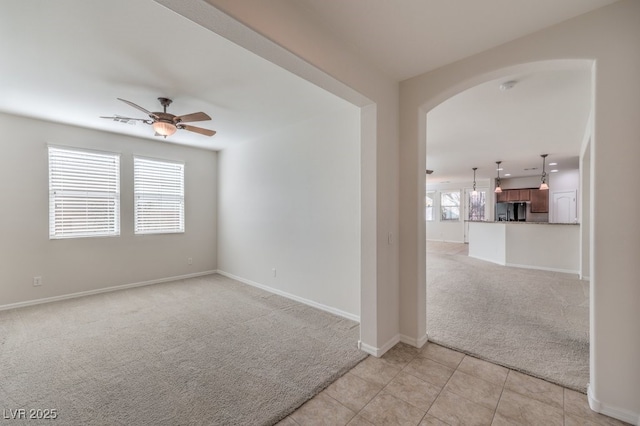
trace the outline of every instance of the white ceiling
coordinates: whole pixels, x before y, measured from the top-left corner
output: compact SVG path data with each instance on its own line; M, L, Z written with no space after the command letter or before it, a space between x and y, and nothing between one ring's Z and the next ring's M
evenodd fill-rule
M151 0L111 0L107 2L74 0L3 0L0 18L0 94L0 111L141 137L217 150L231 143L258 138L262 135L333 109L345 107L346 102L180 16ZM174 101L167 111L179 115L204 110L213 120L191 124L216 130L217 134L211 138L181 130L165 140L154 136L150 126L143 124L131 125L97 118L114 114L137 118L146 118L143 113L117 100L122 97L152 111L163 110L156 99L162 95Z
M536 72L510 76L476 86L447 100L427 113L427 168L435 171L428 179L429 183L457 182L469 182L473 176L472 167L478 167L477 179L496 178L496 161L503 161L501 175L509 174L513 177L539 175L542 170L541 154L548 154L547 163L558 162L558 166L547 168L561 170L576 169L578 165L578 156L585 137L591 106L591 68L586 64L579 68ZM502 91L499 85L508 81L518 82L510 90Z
M346 107L346 102L201 27L151 0L112 0L108 2L73 0L3 0L0 18L0 54L4 61L0 70L0 111L152 139L164 143L176 143L217 150L231 143L255 139L264 134L323 113ZM419 74L607 4L614 0L455 0L279 0L353 47L359 54L397 80ZM429 165L440 178L458 179L477 165L481 174L494 160L503 159L505 167L520 167L544 151L556 157L577 155L586 118L584 109L572 108L589 94L582 91L585 75L566 72L557 75L515 76L522 82L511 91L503 94L492 83L462 94L436 108L429 116ZM97 118L114 114L142 118L143 113L115 99L124 98L152 111L160 111L159 95L174 99L168 111L178 115L204 110L214 120L192 124L218 131L212 138L181 131L166 139L154 138L151 128L145 124L130 125ZM565 105L551 115L549 106ZM504 106L505 99L514 99L508 109ZM509 123L503 126L493 126L495 122Z
M348 43L353 49L369 59L390 76L400 81L440 67L590 11L615 2L616 0L409 0L283 0L292 7L301 7L338 37Z

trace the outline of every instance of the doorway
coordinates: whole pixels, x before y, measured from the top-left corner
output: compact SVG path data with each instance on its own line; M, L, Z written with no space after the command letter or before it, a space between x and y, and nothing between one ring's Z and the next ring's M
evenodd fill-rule
M578 219L577 212L577 191L573 190L568 191L559 191L551 193L552 212L551 222L556 223L577 223Z
M570 304L576 315L569 323L562 325L563 318L552 324L539 324L531 330L525 331L517 327L535 324L541 313L557 302L549 296L558 295L566 276L552 276L546 271L542 274L535 271L481 264L461 255L456 258L436 253L428 247L426 251L427 311L427 331L431 340L490 360L524 370L554 382L554 376L507 359L507 355L521 351L520 361L526 358L541 360L540 366L544 369L550 359L566 359L580 352L573 360L572 366L580 365L580 385L564 383L586 389L589 365L589 348L588 329L589 321L588 294L589 284L571 276ZM480 129L469 129L473 123L488 123L483 115L488 107L484 102L480 119L465 119L463 109L456 117L455 131L466 134L467 145L457 146L448 142L439 128L432 123L432 114L449 100L445 100L430 109L425 129L427 168L443 175L442 179L454 181L456 172L467 177L463 194L462 213L465 243L469 243L469 228L467 220L493 220L493 213L482 218L474 217L470 181L472 166L481 165L479 178L488 180L490 188L495 177L513 174L512 178L526 179L534 176L539 183L538 159L540 154L538 150L552 148L525 141L529 135L528 130L512 133L510 138L492 134L494 140L507 141L497 145L478 136L505 122L514 123L518 121L518 117L501 120L497 117ZM575 223L577 192L558 191L558 215L550 221L561 220L567 223ZM471 329L475 330L462 346L446 341L451 335ZM498 80L482 83L488 93L496 93L499 81L518 78L511 74ZM586 87L591 88L591 68L582 63L578 68ZM543 352L562 340L556 338L560 335L572 336L565 340L567 352L556 346L554 356ZM498 348L497 358L479 351L479 344L488 342L490 347ZM557 333L532 339L534 333L548 326L552 328L558 325ZM487 190L484 196L485 207L495 205L495 192ZM576 141L570 152L574 159L580 156L582 139ZM499 350L522 336L526 340L507 351ZM530 292L541 281L548 291L535 294ZM529 118L523 122L540 124L540 120L531 119L532 114L518 114ZM444 332L434 329L439 325L455 324ZM516 146L514 134L521 135L524 145ZM439 296L450 298L439 306L434 306ZM578 351L569 348L571 341L579 342ZM516 100L512 97L508 101L509 108L515 109ZM445 152L450 156L449 163L440 160ZM587 123L588 107L581 123ZM499 171L493 164L502 159ZM454 309L459 311L459 318L453 318ZM430 139L430 132L435 126L437 131ZM460 121L465 123L464 132L460 128ZM495 319L505 312L510 312L507 316ZM466 99L478 100L477 94ZM459 288L451 298L454 286ZM532 165L523 164L531 159ZM535 78L528 74L529 82ZM495 226L520 226L517 224ZM514 322L520 326L509 327ZM486 326L473 328L481 323ZM582 247L576 246L575 250L580 251ZM549 200L554 206L554 197ZM455 110L448 104L449 111ZM528 168L529 175L523 173ZM585 132L582 128L581 138Z

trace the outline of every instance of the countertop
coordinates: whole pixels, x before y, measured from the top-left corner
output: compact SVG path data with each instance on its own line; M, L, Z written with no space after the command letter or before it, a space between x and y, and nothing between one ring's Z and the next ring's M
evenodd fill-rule
M515 221L485 221L469 220L465 220L465 222L481 223L496 224L520 224L543 225L581 225L578 223L560 223L538 222Z

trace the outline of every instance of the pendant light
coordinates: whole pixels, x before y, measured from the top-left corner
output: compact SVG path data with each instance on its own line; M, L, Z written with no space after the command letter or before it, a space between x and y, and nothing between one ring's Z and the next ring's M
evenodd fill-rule
M500 167L501 161L496 161L497 167L497 175L495 193L501 193L502 191L500 184L500 175L499 170L500 172Z
M473 167L473 171L474 175L473 180L473 189L472 194L473 196L477 195L476 184L476 173L477 167Z
M546 181L545 162L546 158L549 154L542 154L541 156L543 159L543 169L541 179L541 184L539 188L541 190L546 190L550 189Z

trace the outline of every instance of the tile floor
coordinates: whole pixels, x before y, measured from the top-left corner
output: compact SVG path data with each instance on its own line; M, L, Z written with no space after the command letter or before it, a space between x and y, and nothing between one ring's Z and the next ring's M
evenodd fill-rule
M278 426L335 425L364 426L363 425L555 425L563 426L586 425L622 425L627 424L591 411L585 395L515 371L465 355L432 343L428 343L420 350L404 344L398 344L381 358L369 357L281 422Z

